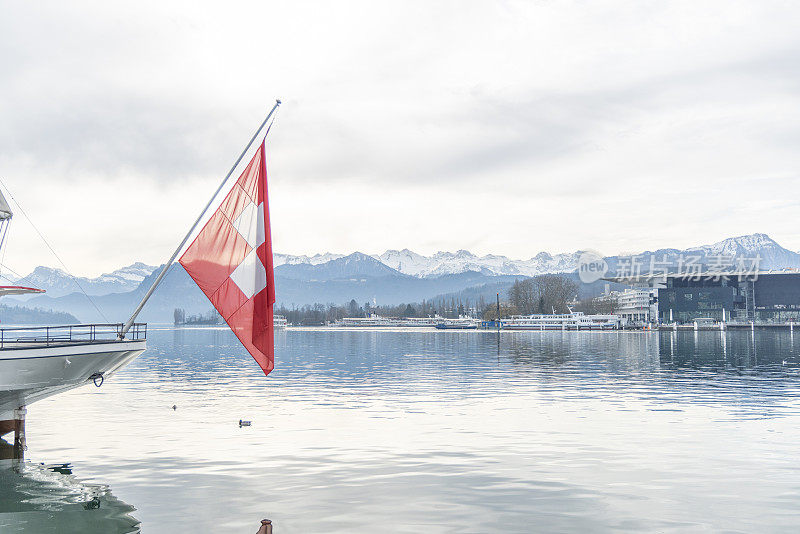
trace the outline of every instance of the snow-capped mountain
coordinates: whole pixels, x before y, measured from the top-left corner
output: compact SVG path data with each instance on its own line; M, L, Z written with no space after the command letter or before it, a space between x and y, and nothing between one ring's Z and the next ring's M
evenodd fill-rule
M376 259L380 261L384 264L400 272L414 276L423 276L423 273L430 271L433 262L431 258L416 253L408 249L401 250L388 250L382 254L373 256Z
M513 259L499 255L479 256L467 251L440 252L427 256L406 249L389 251L374 256L358 253L347 255L330 253L305 256L275 254L276 295L279 303L300 306L326 302L343 303L355 298L357 302L376 301L382 304L413 302L466 291L474 298L479 294L494 295L495 291L505 292L518 277L549 273L575 273L581 252L559 254L539 253L528 259ZM701 256L701 262L710 262L714 255L734 255L747 258L761 257L760 269L800 268L800 254L786 249L764 234L752 234L723 240L717 243L685 249L663 249L640 253L645 266L647 255L676 262L681 255ZM96 300L109 317L125 316L138 302L142 293L155 277L153 266L138 263L95 278L79 278L78 282L90 294L99 295ZM82 321L101 320L91 304L81 295L74 281L59 269L40 267L18 283L47 289L49 294L30 297L30 305L72 313ZM208 310L208 301L182 268L173 268L145 312L144 320L169 320L176 306L195 313ZM609 273L616 273L624 256L608 256ZM9 297L8 302L26 299Z
M758 256L760 260L760 269L772 269L795 268L800 267L800 254L784 248L766 234L757 233L749 235L726 239L715 244L687 249L686 253L698 253L704 256L711 256L718 255L744 257L752 258Z
M308 281L341 280L361 281L367 278L376 278L388 276L401 276L403 275L374 257L358 252L349 255L333 259L327 262L315 264L284 264L275 268L275 276Z
M404 274L422 278L432 278L444 275L468 272L476 272L488 275L509 275L532 276L545 273L571 272L576 270L581 251L551 255L543 251L528 259L513 259L500 255L479 256L465 250L454 252L438 252L428 257L407 249L399 250L388 250L382 254L371 256L384 264ZM664 249L642 252L642 256L675 257L682 255L698 255L705 259L714 256L761 257L760 268L765 269L800 268L800 254L783 248L766 234L758 233L726 239L710 245L704 245L683 250L677 249ZM310 256L291 256L275 254L276 266L285 263L318 265L345 255L327 253ZM620 256L610 256L616 259Z
M298 284L327 280L340 282L369 280L394 276L398 277L409 276L434 282L442 277L472 273L485 277L500 276L534 276L539 274L575 272L581 252L554 254L540 252L528 259L513 259L505 256L492 254L479 256L465 250L453 252L440 252L427 256L405 249L387 251L379 255L325 253L312 255L275 254L276 277ZM662 249L640 253L644 257L653 256L675 262L682 255L702 256L701 263L710 261L713 256L726 255L761 259L759 267L764 270L788 268L800 268L800 253L785 249L765 234L753 234L726 239L713 244L683 249ZM142 263L136 263L94 278L79 277L77 281L90 296L133 291L156 268ZM57 297L80 291L75 281L60 269L37 267L31 274L14 282L44 289L50 297ZM623 256L607 256L611 274L615 272Z
M128 266L116 270L110 273L103 274L93 280L95 281L129 283L136 286L156 269L156 267L145 264L141 262L137 262Z
M576 269L579 253L551 255L543 252L527 260L516 260L500 255L492 255L478 256L466 250L460 250L454 253L440 251L431 256L423 256L407 249L401 251L391 250L374 257L389 266L405 274L420 277L431 277L468 272L477 272L489 275L513 275L532 276L543 273L568 272Z
M312 256L302 255L294 255L275 253L273 255L274 268L285 264L293 265L304 264L317 265L347 256L344 254L336 254L330 253L316 254Z
M90 295L103 295L113 293L121 293L131 291L137 287L144 279L154 271L156 267L147 265L141 262L137 262L133 264L99 276L95 278L78 277L74 279L62 269L41 266L36 267L30 274L14 281L18 284L46 290L47 294L53 297L63 296L75 292L79 292L81 287Z

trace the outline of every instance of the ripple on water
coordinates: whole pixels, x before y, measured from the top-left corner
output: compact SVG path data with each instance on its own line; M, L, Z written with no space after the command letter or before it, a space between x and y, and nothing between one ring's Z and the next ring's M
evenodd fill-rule
M289 330L276 333L277 368L267 379L226 329L165 330L150 330L149 351L100 389L84 388L29 407L29 460L69 464L81 484L98 485L128 507L116 514L141 521L145 532L255 531L260 517L271 517L278 532L404 532L657 531L673 530L788 531L799 523L800 477L795 460L798 437L798 354L788 333L712 332L688 333L484 332ZM23 502L24 498L3 488L25 486L28 475L6 471L12 482L0 486L0 501ZM61 496L41 503L59 518ZM116 532L113 520L85 532ZM252 420L252 427L238 428L238 419Z

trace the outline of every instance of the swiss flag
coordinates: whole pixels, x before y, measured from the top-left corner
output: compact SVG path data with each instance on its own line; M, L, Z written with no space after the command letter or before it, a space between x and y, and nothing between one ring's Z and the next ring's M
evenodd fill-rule
M267 375L274 367L273 305L275 300L272 247L270 231L264 141L261 146L217 210L179 260L187 272L209 299L235 334Z

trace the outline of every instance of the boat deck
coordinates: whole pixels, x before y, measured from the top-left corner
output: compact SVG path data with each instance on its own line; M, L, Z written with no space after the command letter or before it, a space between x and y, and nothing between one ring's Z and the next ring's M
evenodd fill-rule
M96 344L104 344L123 341L137 341L146 340L147 323L135 323L127 333L124 340L119 338L123 327L123 323L113 324L88 324L53 326L21 327L0 328L0 351L27 348Z

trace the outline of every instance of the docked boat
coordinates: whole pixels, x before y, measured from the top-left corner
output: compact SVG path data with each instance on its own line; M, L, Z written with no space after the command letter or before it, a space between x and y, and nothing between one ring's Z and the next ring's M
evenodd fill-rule
M430 317L417 317L389 318L380 316L376 314L372 314L367 317L346 317L334 322L331 326L340 327L367 328L433 328L446 319L438 316Z
M547 314L515 315L507 319L501 320L501 328L505 330L609 330L621 328L621 317L613 314L594 314L588 315L581 312L572 312L567 314Z
M273 318L273 328L278 329L285 329L287 326L287 319L282 315L274 315Z
M15 328L0 328L0 435L16 430L14 422L24 418L24 406L41 399L87 384L102 385L103 381L146 350L146 324L136 322L124 340L119 338L123 324L96 324Z
M340 327L364 328L385 327L395 327L400 326L400 320L382 317L372 313L369 317L345 317L333 323L333 326Z
M426 328L435 327L442 318L435 316L433 317L406 317L398 320L398 326L409 328Z
M24 448L24 426L25 406L38 400L90 383L101 385L104 380L146 350L146 325L141 323L132 324L129 335L122 336L122 323L8 328L0 328L0 436L15 431L14 447L20 455ZM42 289L20 286L1 286L0 296L44 293ZM6 232L13 214L5 199L0 191L0 231Z
M469 317L460 317L457 319L451 319L441 318L434 328L442 330L470 330L479 328L480 321Z

